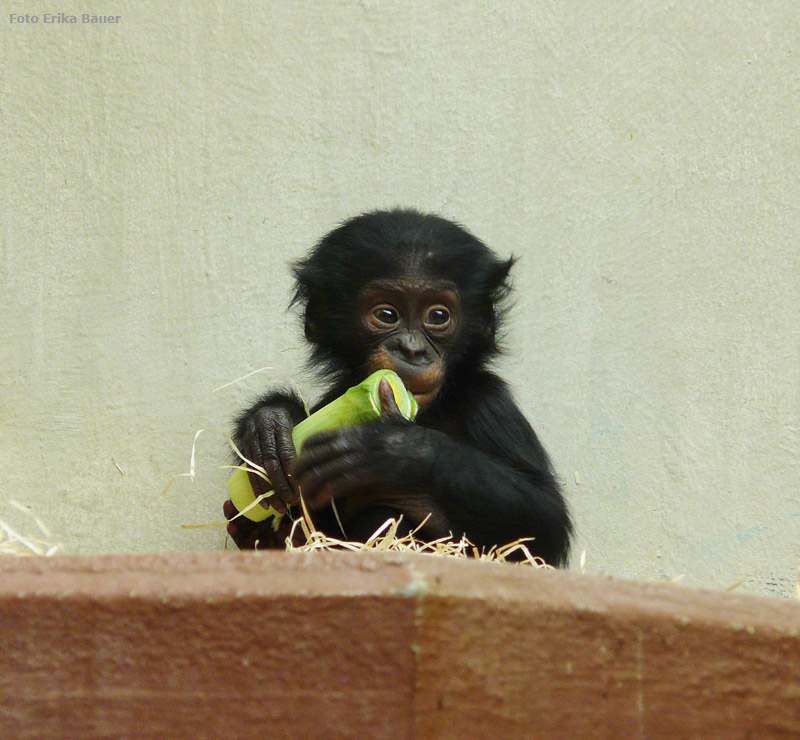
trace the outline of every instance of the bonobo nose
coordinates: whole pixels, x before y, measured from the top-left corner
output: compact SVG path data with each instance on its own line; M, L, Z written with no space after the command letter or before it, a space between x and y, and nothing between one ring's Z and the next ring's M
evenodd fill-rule
M407 334L400 337L399 344L399 349L404 356L409 359L413 359L418 358L426 353L426 347L424 342L418 337L412 334Z

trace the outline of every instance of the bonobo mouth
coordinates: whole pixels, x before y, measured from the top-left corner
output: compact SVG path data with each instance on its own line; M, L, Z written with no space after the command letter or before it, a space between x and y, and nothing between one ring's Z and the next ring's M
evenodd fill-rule
M441 383L437 383L432 385L427 385L423 386L419 385L414 385L410 383L406 383L406 388L413 396L421 409L426 407L438 394L441 389Z
M443 383L443 375L441 363L427 363L423 369L406 362L399 362L394 358L386 357L386 361L382 363L373 365L368 369L373 372L377 369L390 369L397 373L408 392L412 394L420 409L424 408L434 400L441 390Z

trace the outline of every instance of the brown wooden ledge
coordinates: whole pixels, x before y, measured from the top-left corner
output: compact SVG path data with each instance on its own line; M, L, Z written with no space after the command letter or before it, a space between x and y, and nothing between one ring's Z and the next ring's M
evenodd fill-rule
M299 738L556 738L563 740L642 738L800 738L800 603L429 556L370 553L213 553L141 556L0 558L0 738L29 738Z

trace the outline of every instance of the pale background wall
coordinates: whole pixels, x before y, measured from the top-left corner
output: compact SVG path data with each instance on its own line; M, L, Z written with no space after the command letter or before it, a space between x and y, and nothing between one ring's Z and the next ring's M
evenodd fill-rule
M183 530L179 524L220 521L223 442L210 436L198 444L199 480L180 480L162 500L158 496L172 474L186 471L194 430L221 425L268 382L294 375L313 396L311 377L298 371L303 355L297 317L286 313L288 264L342 218L377 206L412 205L460 220L502 254L519 254L509 356L501 365L556 463L577 522L576 558L585 547L589 570L642 578L686 577L684 583L789 594L800 560L800 221L800 26L794 0L763 2L423 2L183 2L95 3L46 10L121 14L119 26L43 25L44 4L5 4L1 21L0 222L0 517L30 531L30 521L4 503L11 497L30 504L72 552L222 548L222 530ZM213 394L212 389L266 364L276 369ZM39 13L39 25L9 25L9 12Z

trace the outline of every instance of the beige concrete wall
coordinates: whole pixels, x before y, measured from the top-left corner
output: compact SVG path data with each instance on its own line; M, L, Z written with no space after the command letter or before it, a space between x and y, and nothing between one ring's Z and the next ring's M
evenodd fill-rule
M725 587L744 579L749 590L788 593L800 562L800 32L795 2L464 2L183 2L82 3L72 11L27 2L0 17L0 284L0 516L27 530L31 523L5 503L11 497L29 503L73 552L221 548L220 530L181 530L180 524L218 521L223 494L222 441L200 439L197 482L181 480L159 500L170 475L187 470L192 436L202 426L221 426L266 383L295 376L311 396L316 386L298 370L303 356L296 318L284 312L289 295L286 264L340 219L375 206L413 205L457 218L503 254L520 254L510 356L500 364L554 458L576 515L576 554L585 547L589 570L643 578L686 576L685 583ZM120 14L118 25L44 24L44 12ZM276 368L216 393L212 389L266 364ZM39 24L10 24L10 12L38 13Z

